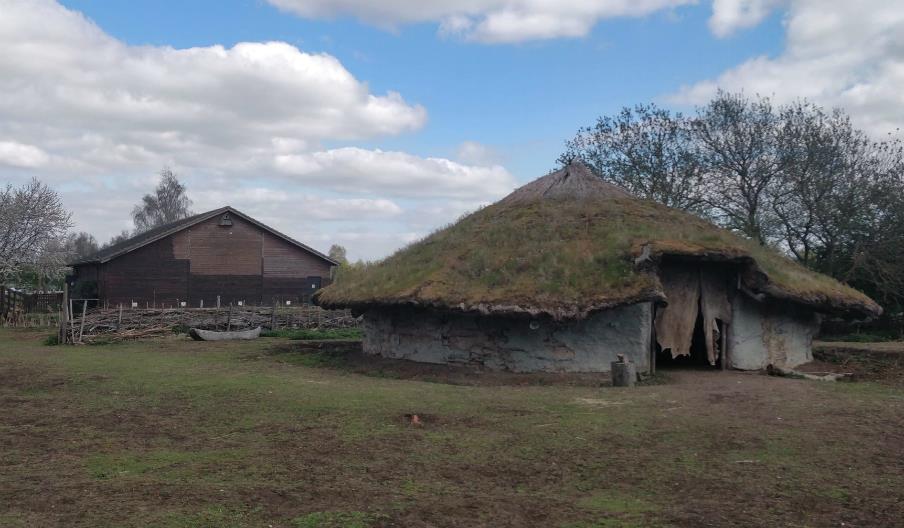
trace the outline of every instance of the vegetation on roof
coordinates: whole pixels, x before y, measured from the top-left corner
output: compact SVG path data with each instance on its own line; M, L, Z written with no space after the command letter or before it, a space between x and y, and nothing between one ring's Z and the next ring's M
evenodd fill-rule
M334 285L320 291L317 302L329 306L363 307L370 305L411 303L428 306L469 311L547 314L557 318L582 317L594 310L636 302L664 299L658 277L647 268L634 266L634 259L648 243L654 258L675 255L746 263L769 278L749 286L774 297L785 298L830 311L876 314L880 309L871 299L831 278L806 269L777 253L692 215L619 192L589 174L570 174L564 169L529 184L503 200L478 211L379 262L341 270ZM578 195L569 195L567 189L581 189ZM601 185L587 183L591 177Z

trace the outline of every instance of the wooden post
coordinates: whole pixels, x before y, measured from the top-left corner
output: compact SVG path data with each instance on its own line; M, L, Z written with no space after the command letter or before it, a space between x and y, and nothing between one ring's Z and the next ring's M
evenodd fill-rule
M119 303L119 310L117 328L117 332L121 332L122 316L122 303Z
M85 324L87 305L87 300L83 300L82 318L80 323L79 338L78 340L80 344L82 341L83 332Z
M68 335L67 329L68 325L68 284L64 284L63 293L63 299L60 308L60 316L59 339L59 344L66 344L67 335Z
M655 326L656 314L656 307L654 303L652 310L651 332L650 333L651 338L650 347L650 374L655 375L656 371L657 339Z
M231 320L232 308L232 304L231 302L228 309L227 318L227 331L231 331Z
M728 334L730 326L728 323L722 322L722 331L720 336L721 360L721 368L723 371L728 369L729 365Z
M217 295L216 300L217 309L220 309L221 305L220 297L221 296Z

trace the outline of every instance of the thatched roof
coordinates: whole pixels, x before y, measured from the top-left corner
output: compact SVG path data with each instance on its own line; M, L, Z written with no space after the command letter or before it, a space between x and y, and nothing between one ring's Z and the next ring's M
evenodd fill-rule
M468 312L546 314L556 318L582 318L592 311L643 301L666 301L654 265L665 257L731 262L739 266L744 289L753 295L796 302L822 312L871 318L881 313L881 308L867 296L829 277L807 269L785 257L696 216L632 196L620 188L602 181L581 164L575 163L525 185L498 202L476 212L377 263L358 269L342 270L335 283L318 293L317 302L324 306L363 309L374 306L413 305Z

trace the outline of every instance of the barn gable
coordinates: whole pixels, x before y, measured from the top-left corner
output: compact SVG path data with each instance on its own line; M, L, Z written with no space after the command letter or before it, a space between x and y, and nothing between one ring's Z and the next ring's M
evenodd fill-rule
M108 303L127 303L136 302L140 305L175 306L182 302L194 306L240 301L251 304L305 300L322 286L328 284L335 261L311 248L230 207L225 207L157 228L105 249L88 259L72 264L76 272L76 284L80 291L93 284L96 296Z

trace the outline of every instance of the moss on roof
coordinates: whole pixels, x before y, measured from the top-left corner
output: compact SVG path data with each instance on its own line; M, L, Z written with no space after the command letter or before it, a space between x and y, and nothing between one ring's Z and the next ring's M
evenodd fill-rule
M379 262L359 268L342 269L335 283L318 293L317 302L326 306L362 309L375 305L411 304L436 308L489 313L547 314L556 318L584 317L592 311L636 302L665 300L654 266L635 265L635 258L644 253L645 246L654 262L669 256L733 262L742 267L744 284L754 293L794 301L827 312L874 316L881 312L877 304L863 294L827 276L810 271L773 250L765 248L695 216L656 203L632 197L623 190L596 178L584 165L574 164L530 183L496 203L478 211Z

